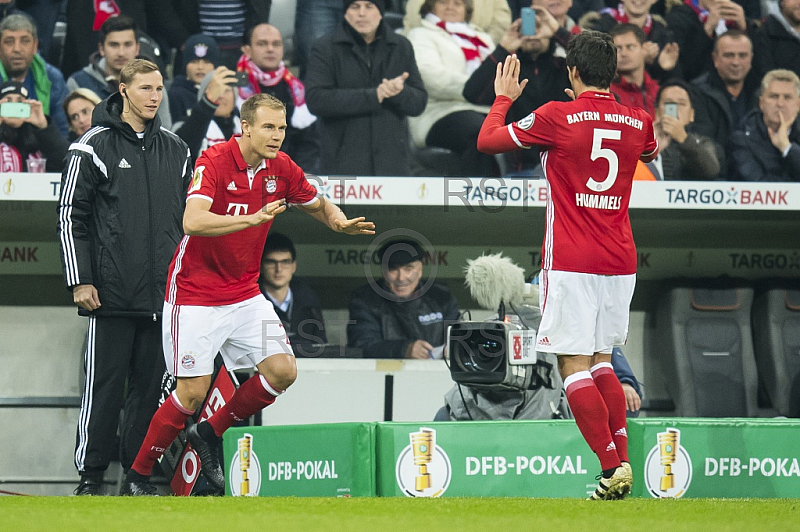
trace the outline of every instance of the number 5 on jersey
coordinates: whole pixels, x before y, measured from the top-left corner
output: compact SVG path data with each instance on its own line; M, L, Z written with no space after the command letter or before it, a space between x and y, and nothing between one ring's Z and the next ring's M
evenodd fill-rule
M621 131L595 128L593 131L593 140L591 154L591 160L594 161L600 158L606 159L608 163L608 173L605 179L601 182L596 181L593 177L589 177L586 186L591 190L599 192L605 191L611 188L614 184L618 175L618 155L611 149L601 147L604 140L621 140Z

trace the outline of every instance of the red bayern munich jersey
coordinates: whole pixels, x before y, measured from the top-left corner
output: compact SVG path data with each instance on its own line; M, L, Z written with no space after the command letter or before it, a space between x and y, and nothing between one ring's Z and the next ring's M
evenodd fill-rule
M166 301L175 305L217 306L238 303L260 294L258 283L260 261L268 232L272 221L225 235L210 237L185 235L181 241L170 265L166 296ZM284 198L292 204L309 204L317 198L317 191L306 179L303 171L284 152L278 152L276 159L267 159L255 174L251 185L248 175L248 166L242 156L237 140L238 136L234 136L227 142L210 147L198 158L187 198L202 198L211 202L210 212L219 215L238 215L253 214L270 202Z
M508 133L518 147L538 146L548 188L545 234L542 250L542 268L546 269L606 275L626 275L636 273L637 257L628 214L633 175L638 161L642 157L649 160L658 150L651 117L643 110L630 108L617 103L611 94L606 92L584 91L576 100L568 102L549 102L521 120L507 126Z

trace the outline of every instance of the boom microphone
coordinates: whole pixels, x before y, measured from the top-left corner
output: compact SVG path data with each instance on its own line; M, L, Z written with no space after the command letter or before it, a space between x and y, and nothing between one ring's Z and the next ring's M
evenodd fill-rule
M497 311L501 304L509 305L517 305L522 303L525 290L525 283L524 270L518 266L509 258L499 254L483 255L473 260L467 260L466 275L466 283L472 297L483 309Z

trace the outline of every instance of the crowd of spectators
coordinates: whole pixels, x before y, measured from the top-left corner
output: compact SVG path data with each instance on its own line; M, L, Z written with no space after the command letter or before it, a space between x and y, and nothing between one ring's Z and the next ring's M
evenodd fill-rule
M8 103L34 102L29 117L0 116L4 170L30 167L22 162L33 155L47 161L46 170L61 170L61 141L52 141L55 130L66 143L89 131L93 106L117 91L121 67L136 56L150 59L161 67L167 88L159 111L162 124L188 142L195 158L207 147L240 132L238 109L248 96L265 91L287 104L288 127L284 150L310 174L400 176L427 171L414 161L426 151L439 154L448 165L441 175L542 177L539 154L532 149L490 158L475 150L475 137L494 95L493 79L496 66L512 53L521 59L521 77L530 81L507 115L507 121L518 121L546 102L566 99L565 48L571 36L588 29L611 33L618 50L618 72L611 89L618 101L651 113L664 149L658 160L636 173L642 179L689 180L800 181L800 173L794 171L796 109L800 103L800 86L790 74L800 74L800 0L532 0L296 0L294 28L280 27L270 19L271 0L145 0L25 2L21 0L0 0L0 82L18 82L24 90L7 86ZM522 35L519 11L529 6L535 10L535 35ZM67 23L64 39L53 38L58 16ZM291 49L285 47L283 32L292 32ZM790 89L780 96L768 91L773 86Z

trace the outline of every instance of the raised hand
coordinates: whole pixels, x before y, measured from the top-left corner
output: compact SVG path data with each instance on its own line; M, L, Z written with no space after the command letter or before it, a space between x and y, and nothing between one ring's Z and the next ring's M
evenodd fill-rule
M496 73L494 87L496 96L507 96L513 101L517 99L521 94L528 81L526 78L520 84L519 80L520 62L515 53L505 59L503 63L498 63Z
M776 130L774 130L768 127L767 130L772 144L782 153L790 146L789 129L791 125L784 117L783 113L779 112L780 124Z

